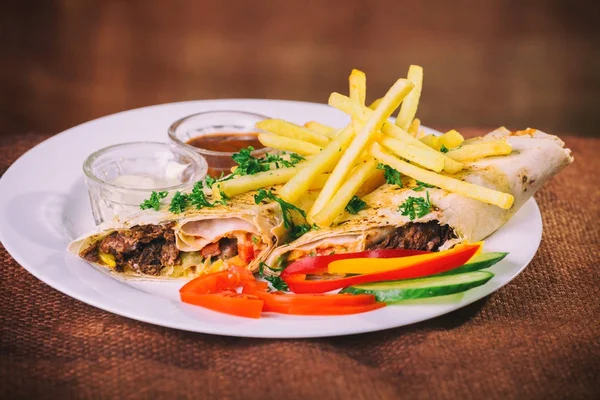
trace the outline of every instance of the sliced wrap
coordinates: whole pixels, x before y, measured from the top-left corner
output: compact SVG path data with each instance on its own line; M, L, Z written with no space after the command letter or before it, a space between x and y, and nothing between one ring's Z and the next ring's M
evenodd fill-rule
M394 185L384 185L363 198L368 206L356 215L344 214L340 222L331 227L311 231L292 243L276 248L266 261L274 273L294 261L307 256L324 255L388 248L402 248L428 250L446 249L459 242L466 241L472 242L484 239L505 224L527 200L550 178L573 161L569 150L564 148L564 143L557 137L533 130L512 133L503 127L477 140L491 140L506 139L513 149L511 155L485 158L466 164L466 168L452 177L472 183L512 194L514 198L514 205L507 210L437 188L425 188L415 191L415 180L403 178L404 188ZM431 211L422 217L411 221L408 216L403 216L398 207L410 197L426 197L428 193L432 206Z
M252 192L231 199L227 205L217 205L200 209L192 209L180 214L173 214L165 210L157 212L152 210L142 212L122 220L116 219L111 223L101 226L93 233L85 235L74 241L68 246L68 250L97 266L105 268L120 275L171 278L185 277L190 278L206 273L223 270L231 266L245 267L254 271L287 232L283 225L279 206L275 203L255 205Z

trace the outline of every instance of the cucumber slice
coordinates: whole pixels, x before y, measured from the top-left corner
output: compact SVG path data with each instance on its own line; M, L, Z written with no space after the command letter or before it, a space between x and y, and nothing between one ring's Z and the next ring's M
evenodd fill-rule
M411 299L416 299L447 295L462 292L484 284L490 280L494 275L493 273L484 271L470 272L445 276L435 276L422 278L383 282L373 283L352 286L342 290L341 293L362 294L373 294L378 301L390 303Z
M492 266L500 261L505 258L508 253L506 252L491 252L487 253L483 253L479 254L474 257L466 264L455 269L438 274L433 276L441 276L452 275L475 271L488 268Z

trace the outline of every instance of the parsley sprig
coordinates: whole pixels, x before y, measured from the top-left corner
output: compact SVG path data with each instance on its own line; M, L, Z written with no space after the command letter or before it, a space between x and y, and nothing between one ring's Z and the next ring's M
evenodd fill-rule
M311 226L307 224L303 224L299 225L293 225L290 234L292 238L296 239L300 237L306 233L311 230Z
M295 153L282 153L283 155L288 154L289 156L289 161L278 154L266 154L264 158L257 158L251 155L251 152L255 150L252 146L248 146L232 156L232 159L239 165L235 170L227 179L230 179L234 176L253 175L262 172L267 171L271 169L271 164L275 164L276 169L283 167L292 167L301 161L306 159L302 156Z
M144 210L149 209L154 209L155 211L159 211L160 207L160 201L166 197L167 197L168 193L167 191L159 191L161 192L152 191L150 198L143 201L140 205L140 209Z
M417 180L416 181L417 186L411 189L414 191L421 191L425 189L426 188L436 188L436 186L428 184L424 182Z
M411 221L417 218L420 218L426 215L430 212L432 207L429 196L429 191L426 194L426 199L422 197L408 197L404 203L398 207L398 211L400 211L402 216L408 216Z
M197 210L206 207L214 207L214 203L210 203L206 198L206 196L203 190L203 185L202 181L198 181L194 186L191 193L189 194L189 198L191 205L195 206Z
M276 154L266 154L263 160L267 163L274 163L277 169L280 168L280 164L287 168L292 167L301 161L305 160L304 157L296 153L289 153L289 160L284 159L280 155Z
M398 185L399 187L403 187L401 176L400 172L389 166L385 164L380 163L377 168L381 170L384 170L384 176L386 181L387 182L385 183Z
M296 211L306 219L306 215L305 211L292 204L287 202L280 198L276 196L271 192L263 189L259 189L257 193L254 197L255 203L258 204L262 201L266 199L274 201L278 203L281 208L284 227L288 229L292 229L293 225L293 221L291 215L291 211Z
M277 271L265 263L260 261L259 268L259 276L270 282L274 289L282 291L290 291L285 281L279 276L264 276L264 270L265 268L269 269L273 271Z
M440 150L440 152L445 153L446 153L450 150L447 148L446 147L446 146L442 144Z
M214 207L216 203L223 202L227 199L223 199L212 203L207 199L203 189L204 182L200 181L195 183L191 193L187 194L177 191L172 199L169 207L169 211L175 214L181 213L188 209L192 205L197 209L201 209L205 207Z
M231 157L238 165L235 171L232 175L252 175L261 172L269 170L269 165L265 163L251 155L251 152L255 150L253 146L249 146L242 149Z
M356 214L360 211L366 208L367 204L357 196L356 195L352 197L352 198L348 203L345 208L345 210L351 214Z
M188 195L184 194L180 193L182 192L177 191L172 199L169 207L169 211L175 214L177 214L181 213L186 210L187 206L188 208L189 199Z

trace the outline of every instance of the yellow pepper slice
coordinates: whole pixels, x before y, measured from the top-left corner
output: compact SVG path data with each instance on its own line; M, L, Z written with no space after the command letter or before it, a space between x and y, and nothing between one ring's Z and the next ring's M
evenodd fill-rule
M101 262L111 268L115 268L116 267L116 263L115 258L112 254L100 252L98 254Z
M411 267L423 262L445 257L449 254L455 253L463 248L466 244L458 244L451 249L443 251L413 256L394 258L367 258L345 259L331 262L328 266L328 272L331 274L367 274L384 272ZM472 243L480 246L475 255L479 254L482 250L483 246L483 242Z

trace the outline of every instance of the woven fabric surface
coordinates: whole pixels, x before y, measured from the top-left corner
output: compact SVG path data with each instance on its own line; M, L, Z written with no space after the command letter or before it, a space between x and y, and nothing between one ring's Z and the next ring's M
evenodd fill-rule
M514 281L488 297L452 313L418 324L369 334L309 340L267 340L224 337L185 332L146 324L105 312L61 294L30 275L0 245L0 398L125 399L187 398L228 399L600 399L600 232L598 225L600 218L600 140L563 136L576 161L557 176L536 195L542 214L544 226L541 247L530 265ZM49 136L39 134L0 137L0 175L26 150Z

